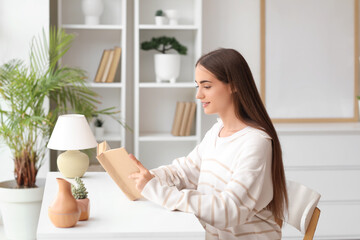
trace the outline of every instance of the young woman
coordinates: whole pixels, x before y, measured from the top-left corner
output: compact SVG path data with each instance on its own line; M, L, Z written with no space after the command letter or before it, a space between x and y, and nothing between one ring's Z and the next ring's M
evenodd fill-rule
M287 195L281 148L276 132L261 100L248 64L240 53L232 49L218 49L201 57L196 64L195 77L198 90L196 98L200 100L206 114L217 114L220 118L207 133L199 145L186 157L175 159L171 165L165 166L149 171L130 153L130 157L138 164L140 171L129 176L135 180L138 189L144 197L169 209L194 213L199 219L206 230L206 239L281 239L281 229L276 220L284 218L283 214L287 206Z

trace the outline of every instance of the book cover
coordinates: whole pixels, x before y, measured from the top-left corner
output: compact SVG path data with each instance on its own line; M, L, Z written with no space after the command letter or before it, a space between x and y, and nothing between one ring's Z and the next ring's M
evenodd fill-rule
M191 102L186 102L185 105L184 111L181 124L180 131L180 136L185 136L185 134L187 123L188 121L191 108Z
M183 112L185 105L185 103L183 102L177 102L174 116L172 129L171 134L174 136L179 136L180 132L180 128L182 119Z
M188 119L185 131L185 136L190 136L191 129L193 125L195 117L196 107L196 102L192 102L191 105L190 113L189 115L189 119Z
M109 55L105 68L103 75L101 79L101 82L105 83L108 76L110 69L111 65L114 55L114 49L111 49L109 53Z
M134 162L128 155L127 151L123 148L110 149L110 148L106 141L105 141L97 145L97 159L106 171L123 192L129 199L133 201L142 197L138 190L136 189L135 182L131 179L127 177L134 172L139 172L138 168Z
M114 51L114 55L110 68L108 76L106 80L106 82L114 82L115 75L119 65L121 54L121 48L119 47L115 47Z
M106 66L108 61L109 53L110 55L110 50L104 50L102 56L100 60L99 65L97 72L95 76L94 82L101 82L102 77Z

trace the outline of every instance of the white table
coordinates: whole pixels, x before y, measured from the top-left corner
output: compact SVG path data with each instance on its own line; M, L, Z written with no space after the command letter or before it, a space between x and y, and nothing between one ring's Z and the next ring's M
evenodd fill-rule
M194 240L205 239L205 231L197 219L194 215L177 211L170 211L144 199L133 201L128 200L108 174L104 172L96 172L86 173L83 179L89 193L90 205L90 218L86 221L79 221L74 228L55 228L48 217L48 208L55 198L58 190L56 178L63 176L57 172L50 172L47 176L37 233L37 240L48 239L70 239L129 239L133 240L152 239L189 239ZM68 181L73 182L73 179L67 179Z

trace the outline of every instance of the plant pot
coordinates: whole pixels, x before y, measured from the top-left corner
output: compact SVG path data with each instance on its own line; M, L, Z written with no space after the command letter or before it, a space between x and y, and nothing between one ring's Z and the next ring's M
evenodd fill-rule
M104 136L104 127L95 127L95 136L98 138L100 138Z
M160 83L164 81L168 81L171 83L175 83L177 78L178 78L180 71L180 55L178 54L155 54L154 57L155 65L156 83Z
M8 181L0 182L0 203L4 227L5 236L9 239L36 239L36 234L38 222L44 189L45 179L39 179L38 177L36 184L38 188L16 188L17 184L14 180Z
M88 220L90 213L90 200L87 198L83 199L76 199L76 201L81 212L81 214L79 220L79 221L83 221Z
M166 25L167 23L167 18L164 16L155 16L155 24L158 25Z
M82 10L84 14L85 18L85 24L90 25L96 25L100 23L100 17L103 11L103 5L102 0L82 0Z
M77 203L71 192L71 184L66 180L61 178L57 178L58 188L59 186L58 193L54 201L48 209L48 215L51 221L56 227L63 228L67 228L75 226L79 218L81 213Z
M168 17L169 21L169 25L178 25L178 11L174 9L167 9L169 10L165 10L166 16Z

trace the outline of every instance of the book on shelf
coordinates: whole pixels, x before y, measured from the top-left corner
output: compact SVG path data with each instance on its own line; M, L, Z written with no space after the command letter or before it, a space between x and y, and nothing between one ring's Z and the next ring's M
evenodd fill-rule
M185 105L185 103L183 102L177 102L175 112L174 117L171 134L175 136L180 136L180 130L182 118L183 113Z
M190 136L191 130L194 123L195 114L196 110L196 103L194 102L177 102L174 117L171 134L174 136Z
M196 102L191 102L191 107L188 119L186 125L185 132L185 136L190 136L192 125L193 127L195 116L196 110L196 106L197 106Z
M101 82L104 71L106 67L109 58L110 52L110 50L109 49L105 49L103 52L102 56L100 60L99 66L97 70L96 76L95 77L94 82Z
M108 77L111 65L114 55L114 49L111 49L109 55L105 68L104 72L102 76L101 81L102 83L106 82L107 78Z
M119 65L121 54L121 48L119 47L115 47L114 50L114 54L109 71L109 73L106 80L107 83L114 82L115 76Z
M136 189L134 180L127 177L131 174L135 172L139 172L138 168L134 162L129 156L125 148L110 149L110 146L105 141L97 145L97 155L96 157L102 166L127 197L131 200L135 200L142 197L138 190Z
M191 108L191 104L192 106L191 102L187 102L186 101L185 106L182 118L180 130L180 136L185 136L186 127L190 113Z

